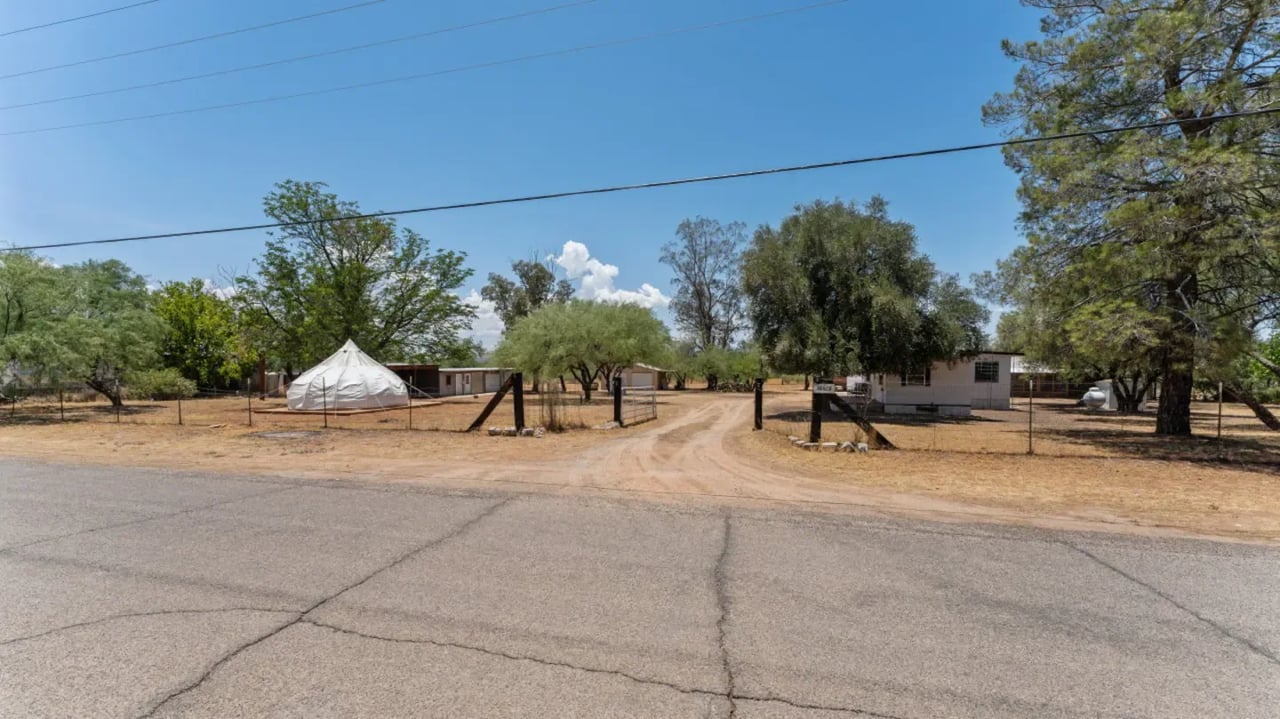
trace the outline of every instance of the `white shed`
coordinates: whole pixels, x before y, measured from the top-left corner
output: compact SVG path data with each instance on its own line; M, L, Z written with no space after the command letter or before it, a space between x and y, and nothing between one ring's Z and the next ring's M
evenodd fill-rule
M441 396L458 395L466 395L497 392L503 383L513 372L512 368L489 367L466 367L462 368L439 368L439 392Z

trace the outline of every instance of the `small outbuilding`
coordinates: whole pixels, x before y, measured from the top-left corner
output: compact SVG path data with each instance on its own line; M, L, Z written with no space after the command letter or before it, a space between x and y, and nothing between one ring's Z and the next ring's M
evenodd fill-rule
M623 387L632 388L652 388L660 390L668 389L670 371L665 369L642 363L638 363L624 368L620 372Z
M494 367L465 367L463 368L439 368L439 395L444 396L476 394L497 392L514 370L510 368Z

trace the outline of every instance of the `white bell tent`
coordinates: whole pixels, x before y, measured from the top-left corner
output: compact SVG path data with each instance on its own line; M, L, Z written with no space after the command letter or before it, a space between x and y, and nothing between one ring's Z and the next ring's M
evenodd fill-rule
M291 383L287 392L288 409L295 411L350 410L403 406L409 403L408 387L396 374L364 353L353 341L348 340L338 351L302 374Z

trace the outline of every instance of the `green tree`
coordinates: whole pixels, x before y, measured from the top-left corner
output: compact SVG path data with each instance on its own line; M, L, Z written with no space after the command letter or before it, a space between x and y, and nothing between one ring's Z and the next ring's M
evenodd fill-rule
M571 297L574 290L568 281L557 277L548 261L520 260L511 263L515 280L490 272L487 283L481 290L482 298L494 302L496 312L506 327L512 327L517 320L546 304L567 302Z
M1277 123L1273 116L1221 119L1221 115L1270 107L1274 101L1280 58L1280 4L1272 0L1107 0L1024 0L1024 4L1045 10L1041 39L1023 43L1004 42L1005 53L1022 64L1010 93L996 96L984 109L988 122L1012 126L1020 138L1174 120L1176 125L1139 131L1086 135L1070 140L1007 147L1006 163L1021 175L1022 226L1029 244L1012 259L1030 278L1036 294L1077 298L1085 286L1089 300L1127 302L1160 319L1156 349L1161 387L1156 433L1172 435L1190 434L1190 403L1198 348L1204 348L1218 319L1274 302L1275 273L1267 270L1279 250L1276 239Z
M545 305L517 322L506 333L494 354L496 361L533 375L553 375L568 371L581 386L585 398L590 401L593 385L598 379L606 383L619 369L637 362L655 362L661 359L669 341L666 328L649 309L627 304L598 303L584 300L572 300L566 303Z
M475 312L455 292L472 273L463 265L465 254L443 250L432 251L427 239L409 229L398 230L393 219L370 217L347 219L360 214L360 206L326 191L325 183L288 181L279 184L264 200L265 213L273 220L287 224L268 240L266 253L257 263L257 275L237 278L236 302L249 336L258 345L254 348L282 363L288 372L320 360L350 338L374 357L386 359L435 354L456 343L459 332L467 327Z
M885 201L876 198L861 208L854 204L817 202L799 207L777 227L761 226L743 257L743 281L756 341L768 365L779 372L836 376L856 372L898 372L978 352L986 345L982 328L988 313L954 277L938 275L928 257L917 252L914 228L907 223L889 219Z
M473 338L463 338L448 346L438 353L425 357L428 361L436 363L444 367L472 367L477 365L485 354L485 348L481 343Z
M724 225L712 219L700 217L681 222L676 231L677 240L663 245L660 260L674 271L675 294L670 305L678 330L690 339L699 350L715 347L728 349L736 334L746 326L740 275L741 254L746 242L746 225L738 221Z
M31 255L7 254L0 258L0 294L4 299L3 334L0 338L0 356L5 364L13 363L42 381L81 381L108 398L114 406L122 404L121 387L128 373L155 367L164 326L152 310L145 280L119 261L89 261L76 265L58 267Z
M155 311L164 322L166 327L160 353L164 365L178 370L182 376L204 387L224 386L228 380L244 378L250 371L253 358L242 356L234 311L230 303L210 291L202 280L194 279L189 282L166 282L156 291L153 298Z

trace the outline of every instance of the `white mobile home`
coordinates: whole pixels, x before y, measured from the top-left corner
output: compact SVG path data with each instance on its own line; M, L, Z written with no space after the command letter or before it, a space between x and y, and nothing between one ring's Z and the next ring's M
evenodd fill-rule
M856 379L868 383L869 399L890 414L926 413L953 416L968 416L973 409L989 409L1006 410L1010 408L1010 370L1012 353L984 352L973 357L950 363L937 361L932 366L902 373L873 374L869 379Z

